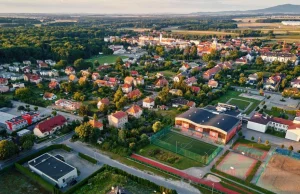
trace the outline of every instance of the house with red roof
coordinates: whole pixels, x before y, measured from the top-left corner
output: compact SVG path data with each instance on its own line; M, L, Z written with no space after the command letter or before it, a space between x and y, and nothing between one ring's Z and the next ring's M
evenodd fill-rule
M92 74L92 80L94 80L94 81L100 78L100 77L99 73L95 72Z
M200 87L196 86L191 86L191 91L194 93L198 94L200 91Z
M276 74L276 75L271 76L266 80L265 81L264 85L264 89L276 91L275 90L279 89L278 88L282 78L280 74Z
M49 84L49 86L48 84L49 89L55 89L59 88L59 84L57 80L53 79L52 79Z
M132 76L136 76L135 77L139 75L138 71L133 70L133 71L130 72L131 77Z
M149 97L148 97L144 99L143 102L143 107L146 108L152 109L155 105L155 102L153 98Z
M197 78L193 76L193 77L188 78L185 80L184 80L187 85L187 86L191 86L195 84L197 84Z
M133 100L134 100L141 97L142 95L142 94L139 89L136 89L132 91L127 94L127 98Z
M102 98L97 104L98 109L100 109L101 105L104 104L108 106L110 103L109 99L107 98Z
M130 115L136 118L140 118L143 112L142 108L139 106L135 104L131 106L126 112Z
M99 130L103 130L103 123L97 120L93 120L95 119L91 120L90 119L89 124L94 128L98 128Z
M209 80L208 85L210 88L217 88L218 86L218 82L214 80Z
M37 74L24 74L24 81L26 81L37 84L41 82L42 80L42 78Z
M65 68L65 74L70 75L71 74L75 74L76 72L74 68L70 66L69 66Z
M8 79L4 78L0 78L0 86L4 86L8 85Z
M108 115L108 121L110 126L113 126L117 128L123 128L128 121L128 116L126 112L120 111L116 111L118 112L113 113L110 115Z
M132 85L125 83L124 85L123 83L122 90L124 93L128 93L132 91Z
M168 86L169 83L168 82L165 78L161 78L157 80L155 84L155 88L161 88L167 86Z
M238 64L243 65L248 63L246 62L248 62L246 57L244 57L246 56L242 57L238 59L236 59L235 63Z
M36 136L40 138L42 138L52 134L63 127L67 122L66 118L65 117L61 115L57 115L57 116L51 118L43 121L36 125L33 131Z

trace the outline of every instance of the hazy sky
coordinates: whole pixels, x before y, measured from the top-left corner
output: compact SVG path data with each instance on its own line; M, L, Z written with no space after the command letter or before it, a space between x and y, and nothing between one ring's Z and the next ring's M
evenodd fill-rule
M300 0L0 0L0 13L95 13L99 14L104 13L173 13L188 13L202 11L202 12L209 11L240 10L245 10L270 7L276 5L289 3L294 4L300 4Z

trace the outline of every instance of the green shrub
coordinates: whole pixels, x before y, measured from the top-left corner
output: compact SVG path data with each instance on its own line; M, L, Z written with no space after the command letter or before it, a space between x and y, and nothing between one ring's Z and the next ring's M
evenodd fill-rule
M77 154L80 155L78 156L94 164L97 164L97 160L93 158L92 158L89 156L81 153Z

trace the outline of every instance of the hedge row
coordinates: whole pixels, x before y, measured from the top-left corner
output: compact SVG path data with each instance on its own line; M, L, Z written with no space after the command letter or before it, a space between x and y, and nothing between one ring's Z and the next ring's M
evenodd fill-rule
M54 190L58 190L59 191L54 185L48 182L42 178L38 175L34 173L33 173L27 168L17 163L15 163L15 166L18 171L26 176L32 180L37 183L41 186L46 190L52 193L56 193L58 192Z
M245 181L248 182L250 182L254 177L257 171L261 165L263 163L261 161L257 161L257 162L254 167L251 171L249 175L247 177Z
M97 164L97 160L93 158L90 157L90 156L83 154L79 152L78 154L79 156L80 157L94 164Z
M50 151L57 149L63 149L69 152L73 150L72 149L64 144L54 144L56 145L52 145L42 149L37 152L26 157L18 161L19 164L22 164L39 156Z

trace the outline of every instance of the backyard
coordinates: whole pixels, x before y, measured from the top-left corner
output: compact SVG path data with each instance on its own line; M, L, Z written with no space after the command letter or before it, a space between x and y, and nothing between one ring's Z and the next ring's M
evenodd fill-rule
M94 63L93 62L97 60L102 66L105 63L112 64L110 63L115 63L116 59L119 57L121 57L123 59L129 58L125 56L111 55L96 55L98 56L94 56L86 60L86 61L90 62Z

